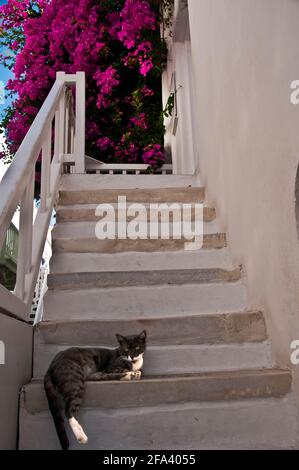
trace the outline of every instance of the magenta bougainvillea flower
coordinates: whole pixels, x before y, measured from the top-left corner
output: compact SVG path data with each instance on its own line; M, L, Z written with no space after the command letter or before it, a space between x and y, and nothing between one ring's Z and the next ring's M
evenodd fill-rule
M161 166L165 159L163 152L161 150L161 146L158 144L149 144L144 150L143 157L142 155L143 161L144 163L149 165L154 168Z
M160 0L65 0L8 0L6 4L0 7L0 40L2 63L13 70L13 79L6 85L13 98L12 106L6 110L2 123L10 153L15 153L55 80L56 70L68 73L85 72L87 81L86 115L87 119L86 138L87 154L106 162L144 162L155 168L163 163L163 115L161 107L161 75L166 59L166 45L160 35L159 12Z

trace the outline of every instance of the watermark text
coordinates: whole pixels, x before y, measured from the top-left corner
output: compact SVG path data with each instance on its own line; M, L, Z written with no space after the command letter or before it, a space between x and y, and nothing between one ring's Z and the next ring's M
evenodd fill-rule
M95 216L100 218L95 227L95 235L100 240L113 240L117 239L144 240L148 239L153 240L183 240L185 250L197 250L203 247L203 217L204 211L203 204L157 203L144 204L138 203L127 204L126 196L119 196L117 204L101 204L96 207Z
M290 361L292 365L298 365L299 363L299 340L293 340L290 346L290 347L293 351L290 356Z

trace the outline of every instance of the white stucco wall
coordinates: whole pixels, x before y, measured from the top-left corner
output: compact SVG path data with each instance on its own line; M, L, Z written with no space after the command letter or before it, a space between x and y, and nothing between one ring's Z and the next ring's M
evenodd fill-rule
M169 51L167 67L162 77L163 103L164 109L171 93L176 93L175 106L171 118L165 119L166 134L165 135L165 148L169 147L171 150L173 169L173 174L180 174L191 175L196 174L197 151L196 118L193 113L194 96L190 54L190 37L188 15L188 11L185 0L175 0L174 19L172 26L172 34L166 37Z
M263 307L277 362L282 366L290 366L290 344L293 339L299 339L299 249L295 213L295 180L299 157L299 106L290 105L290 83L299 77L299 1L291 0L189 0L192 58L196 91L199 144L199 162L202 179L207 189L209 204L216 205L223 229L227 230L230 248L235 263L243 263L247 272L250 307ZM295 386L299 393L299 366L293 366Z

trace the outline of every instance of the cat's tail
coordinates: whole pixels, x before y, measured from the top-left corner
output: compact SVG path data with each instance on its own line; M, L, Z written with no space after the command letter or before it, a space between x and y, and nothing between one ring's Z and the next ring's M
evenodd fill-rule
M52 381L49 371L45 374L44 382L44 386L49 405L50 410L52 415L56 430L61 446L63 450L68 450L69 446L69 440L66 432L64 420L63 410L61 402L61 398Z

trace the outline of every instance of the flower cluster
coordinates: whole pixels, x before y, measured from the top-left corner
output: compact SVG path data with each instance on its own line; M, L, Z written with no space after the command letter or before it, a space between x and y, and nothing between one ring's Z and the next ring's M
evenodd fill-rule
M103 109L110 107L111 105L109 98L113 92L114 88L118 86L120 82L117 70L110 65L105 71L97 71L94 76L96 83L99 88L99 92L97 101L97 105L98 109L105 108Z
M143 162L153 168L156 168L160 166L164 163L165 158L164 154L161 149L161 146L158 144L149 144L144 150L144 152L142 158L143 158Z
M143 29L156 31L157 27L157 20L151 9L148 0L127 0L120 15L120 29L117 34L118 37L128 49L134 48L142 39L142 31Z
M88 154L103 161L112 162L145 162L156 168L163 162L163 137L164 129L161 105L161 75L166 59L166 48L164 40L160 38L159 11L160 0L65 0L9 0L0 9L1 45L3 51L8 49L10 53L2 54L2 62L13 70L14 78L6 85L13 98L12 107L6 111L2 124L5 129L8 147L11 153L15 153L55 80L56 70L68 73L85 72L87 81L86 115L87 119L86 140ZM155 149L154 155L149 155Z

